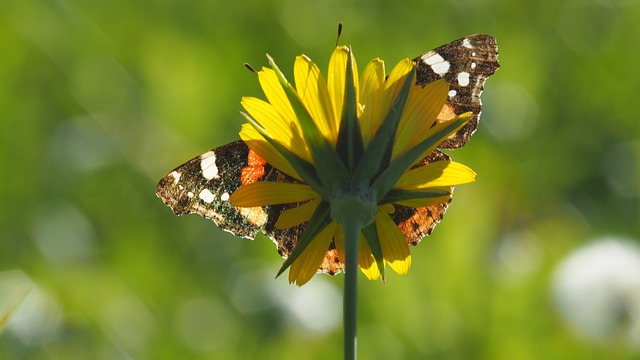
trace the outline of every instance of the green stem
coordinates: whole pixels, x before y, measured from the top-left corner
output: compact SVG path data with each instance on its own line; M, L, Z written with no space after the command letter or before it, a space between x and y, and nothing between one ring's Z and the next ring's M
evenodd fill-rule
M362 226L362 221L359 216L352 216L344 222L343 227L344 227L346 260L345 267L344 306L344 360L355 360L357 357L357 289L358 263L358 248Z

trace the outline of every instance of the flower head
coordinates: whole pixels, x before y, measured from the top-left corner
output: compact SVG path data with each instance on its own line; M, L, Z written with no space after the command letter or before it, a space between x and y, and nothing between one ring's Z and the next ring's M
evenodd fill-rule
M392 219L397 207L422 208L450 201L453 186L474 181L475 173L464 165L451 161L445 156L433 156L439 143L465 125L469 117L468 113L446 121L435 121L446 101L449 85L444 79L422 86L414 86L415 63L408 59L400 61L387 76L383 60L375 59L367 63L360 77L350 47L338 46L332 54L326 80L314 62L304 55L296 57L294 65L294 84L289 83L271 58L271 68L264 68L257 74L267 100L250 97L242 98L248 123L243 125L240 135L249 148L277 169L296 180L290 183L258 182L244 185L232 194L230 201L239 208L294 203L299 205L283 212L276 223L276 228L287 228L307 222L307 229L283 266L280 273L290 266L289 281L302 285L316 273L329 248L335 248L342 263L345 258L344 222L354 218L362 224L358 255L359 267L369 279L384 278L385 264L399 274L407 273L411 263L407 236Z

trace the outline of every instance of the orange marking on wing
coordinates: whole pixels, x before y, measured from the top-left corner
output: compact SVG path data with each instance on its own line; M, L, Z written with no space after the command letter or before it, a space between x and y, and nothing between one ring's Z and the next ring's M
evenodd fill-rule
M458 114L455 113L454 107L448 104L445 104L440 112L437 117L437 123L440 123L455 118Z
M319 270L325 273L332 275L342 272L344 272L345 265L340 261L337 250L335 249L329 249L326 254L321 265L320 266Z
M257 182L261 178L265 175L265 170L264 166L267 162L265 160L252 150L249 150L248 157L248 163L246 167L241 170L241 184L245 185Z

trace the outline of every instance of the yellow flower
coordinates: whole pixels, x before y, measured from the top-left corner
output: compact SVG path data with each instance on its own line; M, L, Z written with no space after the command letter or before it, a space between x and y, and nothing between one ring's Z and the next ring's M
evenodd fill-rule
M341 205L335 205L344 197L348 206L351 200L341 190L347 186L357 199L373 199L373 213L365 222L358 249L358 264L368 279L383 278L386 264L397 273L404 274L409 270L411 259L407 240L390 216L394 211L394 204L412 207L424 207L448 201L451 196L452 186L474 181L475 173L464 165L449 161L437 161L423 166L411 167L436 149L439 143L466 123L469 113L434 125L437 116L443 108L450 85L442 79L423 86L414 86L415 63L408 59L402 60L386 75L384 62L376 58L369 62L359 78L350 48L338 46L330 59L327 80L323 78L317 65L304 55L297 57L294 64L294 85L287 82L274 63L258 72L258 78L267 100L245 97L242 102L249 123L243 125L239 135L251 149L280 171L300 181L296 183L257 182L243 186L233 193L230 200L237 207L251 207L300 202L298 207L284 211L276 223L276 228L287 228L309 221L313 237L297 244L300 248L284 267L290 265L289 281L302 285L316 273L332 241L342 262L345 258L345 238L342 222L333 215ZM382 145L389 143L387 150Z

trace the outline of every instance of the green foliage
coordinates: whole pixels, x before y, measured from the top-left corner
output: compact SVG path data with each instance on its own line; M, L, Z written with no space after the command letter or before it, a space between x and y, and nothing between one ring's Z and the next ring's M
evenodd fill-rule
M630 1L509 2L504 0L468 1L274 1L56 1L8 1L0 15L0 277L19 269L35 286L0 337L1 359L191 359L332 359L341 357L340 296L342 277L317 276L302 288L286 285L286 278L273 279L282 261L271 243L262 237L253 242L232 237L196 215L176 219L154 194L156 181L173 167L195 155L238 138L241 96L262 96L257 81L241 64L266 65L264 53L272 54L285 74L290 74L294 56L304 52L325 69L333 49L338 21L345 24L341 42L352 45L360 65L377 56L392 64L468 34L489 33L499 40L501 69L487 82L480 128L466 147L448 154L478 172L478 182L458 188L444 222L412 252L413 265L408 275L387 274L387 283L360 281L359 353L362 359L630 359L639 356L620 331L597 342L577 336L561 318L551 298L553 271L566 255L596 235L612 233L640 239L640 154L638 118L634 114L635 97L640 91L637 38L640 4ZM8 308L14 287L0 287L0 315Z

